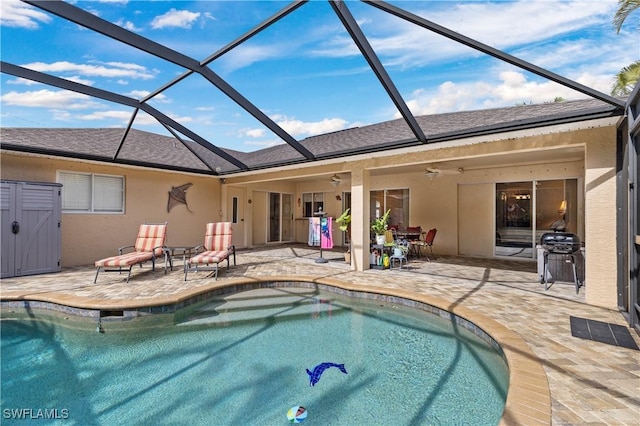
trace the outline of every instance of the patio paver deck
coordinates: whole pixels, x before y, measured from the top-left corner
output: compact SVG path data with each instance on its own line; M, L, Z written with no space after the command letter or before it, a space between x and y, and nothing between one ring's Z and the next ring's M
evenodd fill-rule
M229 271L221 270L217 283L238 281L250 279L265 280L283 277L334 280L348 285L380 287L436 299L444 302L449 310L461 309L483 315L507 330L516 333L526 344L522 351L535 353L546 374L551 397L551 424L558 425L599 424L616 425L640 425L640 351L580 339L571 336L569 317L576 316L626 326L622 315L617 311L589 305L584 302L584 288L576 295L573 283L556 283L547 292L539 282L534 262L442 257L430 262L412 261L401 270L384 270L352 271L344 262L340 251L323 251L329 262L325 264L315 263L318 251L302 245L287 245L238 251L238 264ZM43 300L80 307L103 309L156 305L174 302L188 292L209 288L216 283L203 272L190 274L187 283L179 267L165 275L162 267L151 273L150 267L134 268L130 282L125 284L125 275L101 274L96 285L93 281L95 270L89 267L67 268L60 273L0 280L0 296L4 299ZM528 417L502 418L505 424L522 424L537 423L533 400L530 407L520 407ZM526 381L526 366L511 366L523 370L524 383L518 383L518 392L526 392L540 384ZM640 338L632 331L633 338L640 346Z

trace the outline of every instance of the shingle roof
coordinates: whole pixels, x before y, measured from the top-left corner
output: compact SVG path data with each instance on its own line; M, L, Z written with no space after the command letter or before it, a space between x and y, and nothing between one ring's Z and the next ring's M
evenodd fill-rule
M79 129L57 128L0 128L0 145L3 150L21 151L108 162L112 162L203 173L230 173L238 171L237 167L195 142L185 141L188 148L175 138L133 129L129 131L116 160L113 159L124 133L124 129L83 128ZM427 138L427 142L436 142L481 134L486 134L525 128L534 128L554 123L580 121L600 117L622 115L624 111L602 101L590 99L576 101L529 105L421 116L416 118ZM364 152L379 151L419 144L404 120L399 119L306 138L299 142L319 159L350 155ZM284 164L307 161L287 143L248 153L227 149L225 151L252 169L272 167Z

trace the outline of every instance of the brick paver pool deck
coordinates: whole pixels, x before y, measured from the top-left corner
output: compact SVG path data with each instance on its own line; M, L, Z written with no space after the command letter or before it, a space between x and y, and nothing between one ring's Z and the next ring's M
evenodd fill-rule
M117 310L172 304L223 285L263 281L296 280L339 285L344 288L394 294L425 302L460 315L480 326L503 346L511 368L510 387L503 424L606 425L640 425L640 351L572 337L569 317L574 316L626 326L620 312L585 304L583 288L577 296L572 283L556 283L547 290L539 282L535 264L527 261L441 257L431 262L411 260L404 269L351 271L339 250L323 252L329 263L315 263L319 251L303 245L286 245L238 251L237 264L228 272L222 269L216 282L205 272L191 273L186 283L180 265L165 274L162 265L152 272L150 266L134 267L130 283L125 283L126 274L103 273L93 284L95 270L91 267L66 268L61 273L4 279L0 281L0 295L3 301L3 317L11 314L7 300L43 301L86 309ZM640 346L640 338L631 330L634 339Z

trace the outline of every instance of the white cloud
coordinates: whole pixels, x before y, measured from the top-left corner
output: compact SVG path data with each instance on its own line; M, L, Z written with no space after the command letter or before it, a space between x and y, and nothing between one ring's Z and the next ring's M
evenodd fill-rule
M316 122L306 122L280 115L276 115L271 117L283 130L296 137L304 135L308 136L317 135L344 129L347 127L348 123L346 120L339 118L324 119Z
M92 109L101 106L90 97L82 94L64 90L57 91L47 90L34 91L20 92L11 91L0 96L0 100L7 105L27 107L50 108L54 108L64 110Z
M190 29L194 22L201 14L196 12L191 12L184 10L177 10L173 8L170 11L162 15L155 17L151 23L151 27L154 29L160 29L170 27Z
M254 63L268 59L282 57L282 52L288 50L282 45L247 45L243 44L235 48L223 56L216 62L223 66L226 71L234 70L248 66ZM285 40L283 44L288 44Z
M139 100L144 98L150 94L150 91L142 90L132 90L125 95ZM161 93L160 93L152 97L150 101L160 103L172 103L171 99L167 98L167 96Z
M38 29L40 23L47 23L51 22L51 17L45 13L38 10L18 0L2 0L0 3L0 25L4 26L31 29Z
M103 110L85 114L77 115L75 118L79 120L88 121L95 121L116 120L122 124L127 124L131 118L132 114L131 110ZM140 111L136 116L134 124L137 125L154 126L158 125L158 121L152 116L143 111ZM184 124L192 121L191 117L168 114L166 115L178 122Z
M264 129L249 129L249 130L242 131L244 135L249 137L256 138L260 138L265 136L266 132Z
M507 50L527 45L535 47L537 43L595 25L609 25L616 7L616 0L596 1L523 1L509 2L499 1L490 3L470 2L453 3L423 2L406 3L406 7L415 14L431 22L498 49ZM387 14L376 14L376 18L366 22L373 24L372 31L365 31L372 46L385 65L406 68L426 66L445 60L475 57L483 54L428 30ZM321 48L310 50L312 54L330 57L354 56L359 53L350 37L336 34L326 39ZM584 57L585 53L579 51L579 47L567 47ZM425 4L429 4L429 10L415 10ZM564 62L573 56L563 56Z
M7 84L14 85L24 85L29 86L41 84L41 83L23 78L18 77L18 78L11 80L6 80Z
M320 121L312 122L306 122L281 115L272 115L270 118L280 127L292 136L297 138L310 136L327 133L344 129L348 127L348 123L345 119L336 118L324 119ZM242 130L241 134L248 137L255 138L259 138L263 137L267 134L265 129L246 129ZM271 146L283 142L278 139L277 143L273 141L264 141L244 142L247 144L265 146Z
M82 64L78 64L66 61L60 61L52 63L35 62L22 65L23 67L42 72L55 73L78 73L85 76L89 76L115 78L120 78L124 77L144 80L153 79L155 76L148 72L145 68L135 64L110 63L111 66Z
M84 79L78 76L72 76L68 77L65 77L65 79L71 81L81 84L89 86L93 86L94 82L94 81L86 79Z
M126 21L123 19L121 19L113 23L129 31L136 32L141 32L144 30L141 28L136 27L134 23L130 21Z
M80 120L90 121L110 119L116 119L123 122L127 123L131 119L132 113L131 111L124 111L111 110L107 111L98 111L87 114L80 114L75 117ZM136 124L140 124L138 121L139 116L136 116Z
M499 82L480 81L457 83L448 81L440 85L434 90L420 89L413 92L406 102L413 115L424 115L466 110L511 106L521 103L537 103L552 102L557 96L566 99L579 99L587 96L552 81L530 81L523 72L515 71L504 71L499 73ZM607 77L584 74L575 79L580 83L589 87L608 86ZM396 112L393 118L400 118L400 114Z

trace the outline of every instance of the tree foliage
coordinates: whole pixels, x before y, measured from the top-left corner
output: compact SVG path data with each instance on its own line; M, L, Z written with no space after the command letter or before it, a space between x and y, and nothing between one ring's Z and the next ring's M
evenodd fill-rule
M616 28L618 34L619 33L623 24L626 19L632 12L640 7L640 0L619 0L619 7L614 17L613 23Z
M615 96L624 96L629 95L640 78L640 60L639 60L624 68L616 74L614 83L611 94Z
M624 96L629 95L639 80L640 78L640 61L637 61L626 67L625 67L616 74L611 94L615 96ZM619 33L624 22L631 13L639 8L640 8L640 0L619 0L619 7L613 19L613 23Z

